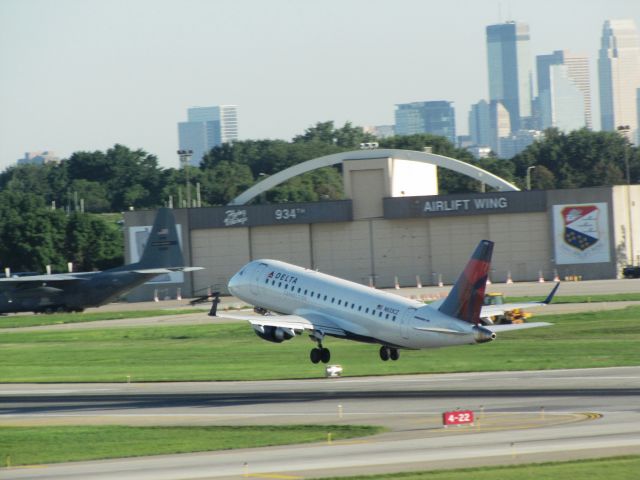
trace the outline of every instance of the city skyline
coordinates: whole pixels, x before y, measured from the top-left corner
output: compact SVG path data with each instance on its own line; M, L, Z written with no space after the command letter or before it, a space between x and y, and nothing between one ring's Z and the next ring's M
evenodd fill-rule
M404 0L391 4L381 1L334 1L298 3L292 0L213 2L194 0L179 2L64 0L0 0L0 59L6 67L0 73L0 170L12 165L28 151L51 150L63 158L78 150L105 150L117 142L158 155L161 167L177 167L177 125L184 117L184 110L194 105L238 105L242 112L240 139L278 138L289 140L317 122L332 120L340 125L348 121L360 126L392 124L395 104L440 100L452 101L457 112L456 129L459 134L468 132L467 117L471 105L489 97L485 27L512 19L530 25L530 58L558 50L568 50L589 57L592 92L597 91L597 57L603 23L608 19L631 18L640 26L640 4L621 0L604 1L524 2L447 2ZM592 95L594 128L599 129L599 101ZM575 22L576 11L580 11L580 22Z

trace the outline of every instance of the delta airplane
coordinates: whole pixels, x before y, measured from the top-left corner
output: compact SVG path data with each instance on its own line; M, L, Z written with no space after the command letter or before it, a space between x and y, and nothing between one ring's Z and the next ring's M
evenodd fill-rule
M331 357L330 352L322 343L326 335L340 338L381 345L379 355L383 361L399 359L399 349L421 349L489 342L496 338L496 332L551 325L543 322L508 325L481 325L481 314L485 289L494 243L487 240L482 240L446 299L428 305L322 273L275 260L255 260L246 265L230 279L228 287L231 294L252 305L261 316L240 315L223 313L221 316L249 321L258 336L267 341L280 343L306 331L318 346L310 351L310 361L328 363Z

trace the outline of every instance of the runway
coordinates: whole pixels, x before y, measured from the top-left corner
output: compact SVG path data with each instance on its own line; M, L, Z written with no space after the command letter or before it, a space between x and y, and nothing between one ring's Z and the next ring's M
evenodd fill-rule
M0 425L100 424L169 425L313 424L371 424L387 426L389 433L350 441L317 444L73 463L1 470L3 479L60 479L79 478L158 479L253 478L295 478L472 466L640 453L640 366L602 369L428 375L288 381L149 384L115 384L1 385L0 390ZM473 427L441 428L441 412L457 408L474 410L480 419Z

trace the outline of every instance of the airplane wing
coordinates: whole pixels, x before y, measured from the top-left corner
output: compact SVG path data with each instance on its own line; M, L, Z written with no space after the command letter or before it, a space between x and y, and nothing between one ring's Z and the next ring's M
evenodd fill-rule
M75 281L86 280L72 275L62 274L52 274L50 275L37 275L18 277L0 278L0 284L17 285L27 285L31 283L55 282L66 281Z
M296 315L248 315L229 313L224 312L216 316L224 318L249 321L254 327L263 327L268 326L278 328L288 329L296 331L315 331L334 336L339 336L343 337L347 335L346 331L338 326L329 318L321 314L315 313L309 313L304 316Z
M527 309L541 307L548 305L553 299L561 283L557 282L545 300L538 302L508 303L497 305L485 305L481 308L481 312L480 314L481 318L489 318L498 315L502 315L506 312L516 309Z
M501 332L506 332L514 330L528 329L533 328L550 326L554 324L546 322L533 322L531 323L513 324L491 325L483 325L483 329L484 328L496 333Z
M164 274L174 272L190 272L194 271L203 270L205 267L168 267L164 268L160 268L140 269L132 270L136 273L147 274Z

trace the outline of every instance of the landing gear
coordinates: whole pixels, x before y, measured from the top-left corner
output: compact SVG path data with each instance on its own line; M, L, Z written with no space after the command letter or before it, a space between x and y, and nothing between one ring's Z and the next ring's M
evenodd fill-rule
M317 348L313 348L310 352L310 359L312 363L316 364L320 362L325 363L325 364L329 362L331 357L330 350L322 346L322 341L324 338L324 333L320 331L315 331L310 334L310 339L317 343Z
M399 358L399 354L398 349L385 346L381 346L379 352L381 360L386 361L390 359L394 361L398 360Z
M320 362L325 363L329 363L331 355L330 354L330 350L326 348L323 348L320 343L319 348L313 348L310 352L310 359L312 363L316 364Z

